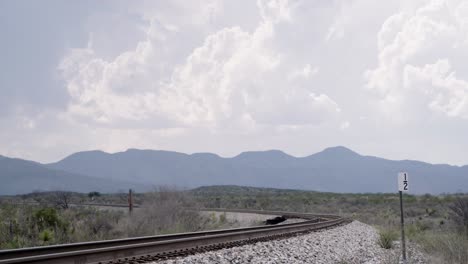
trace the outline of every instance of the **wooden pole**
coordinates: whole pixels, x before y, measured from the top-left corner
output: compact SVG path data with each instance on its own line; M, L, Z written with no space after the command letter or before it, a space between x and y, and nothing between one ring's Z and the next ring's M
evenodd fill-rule
M128 203L129 207L129 213L131 214L133 210L133 196L132 198L133 194L132 189L129 189Z

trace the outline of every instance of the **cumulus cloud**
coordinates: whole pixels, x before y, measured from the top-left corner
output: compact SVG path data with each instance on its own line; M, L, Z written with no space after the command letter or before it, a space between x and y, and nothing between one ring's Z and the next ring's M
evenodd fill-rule
M411 65L407 65L404 70L404 80L403 82L405 89L413 89L417 90L422 94L428 97L428 106L431 110L445 114L450 117L458 117L468 119L468 82L461 79L457 79L456 73L452 71L450 63L446 60L439 60L433 64L428 64L422 67L416 67Z
M466 2L460 1L431 1L412 9L404 10L388 18L382 26L378 36L378 66L365 72L366 87L380 98L380 106L382 111L390 116L403 120L418 118L428 113L443 114L449 117L467 118L468 110L467 106L468 96L466 75L456 75L456 69L466 73L468 68L460 61L468 55L468 40L466 32L468 32L468 7Z
M84 49L73 49L63 60L59 67L67 84L67 88L72 99L69 109L70 114L79 117L88 118L101 125L146 124L150 123L157 127L198 126L217 126L227 122L255 124L307 124L320 122L339 113L339 108L336 102L324 93L318 93L303 85L297 85L290 81L299 77L307 78L318 72L318 68L312 68L310 64L291 64L286 51L277 49L271 45L277 37L275 29L280 23L289 23L293 20L290 9L295 7L284 0L278 1L258 1L260 19L257 26L252 33L237 26L224 28L208 35L200 46L194 45L191 53L185 58L174 59L178 46L173 44L180 41L180 25L166 25L154 17L150 20L145 40L139 42L135 49L124 52L112 60L106 60L96 54L91 45ZM295 70L302 66L300 71Z
M147 39L139 42L134 50L124 52L111 61L107 61L95 53L91 45L83 49L73 49L62 61L59 68L66 82L67 89L72 99L69 109L70 114L89 119L98 123L108 125L119 125L123 122L130 121L150 121L156 116L158 122L154 123L155 127L163 126L170 121L161 116L155 99L162 84L169 81L170 71L168 66L170 53L163 50L169 45L165 42L168 35L175 34L170 29L152 19L146 34Z

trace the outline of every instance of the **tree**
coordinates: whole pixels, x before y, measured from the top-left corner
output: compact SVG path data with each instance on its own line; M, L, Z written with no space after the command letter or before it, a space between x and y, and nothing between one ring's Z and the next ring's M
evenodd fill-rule
M63 209L68 209L71 201L72 192L58 191L54 193L54 203L56 207Z
M466 235L468 238L468 197L459 197L455 199L455 201L448 207L450 208L452 212L452 216L456 224L463 229L464 229Z

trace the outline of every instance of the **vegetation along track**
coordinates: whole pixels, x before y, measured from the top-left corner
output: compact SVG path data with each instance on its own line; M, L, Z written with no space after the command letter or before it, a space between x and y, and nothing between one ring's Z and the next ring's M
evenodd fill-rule
M323 215L300 213L269 211L225 209L202 209L204 210L276 215L283 215L289 218L302 218L307 220L302 222L278 225L273 225L195 232L111 240L79 243L9 250L0 250L0 264L15 263L75 263L141 263L212 250L237 246L245 244L291 236L298 234L332 227L349 222L349 220L335 215Z

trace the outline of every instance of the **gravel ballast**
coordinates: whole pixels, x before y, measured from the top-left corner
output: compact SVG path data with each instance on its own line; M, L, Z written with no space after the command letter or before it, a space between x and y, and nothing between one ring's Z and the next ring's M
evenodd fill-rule
M348 264L361 263L398 263L400 252L399 243L395 243L396 245L394 249L382 249L377 245L378 234L377 230L373 227L354 220L352 223L331 229L319 231L285 239L275 240L214 251L203 253L162 261L151 263L163 263L167 264L192 263L321 263L325 264L336 263ZM414 245L410 244L407 246L410 259L408 263L427 263L423 255L417 249Z

